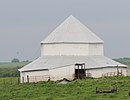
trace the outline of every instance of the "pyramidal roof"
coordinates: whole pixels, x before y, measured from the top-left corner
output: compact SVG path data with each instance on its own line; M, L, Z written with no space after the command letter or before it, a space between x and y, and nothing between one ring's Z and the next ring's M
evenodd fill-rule
M70 16L62 23L51 33L42 41L40 42L43 43L103 43L103 40L102 40L95 34L84 25L78 20L73 16L72 15Z

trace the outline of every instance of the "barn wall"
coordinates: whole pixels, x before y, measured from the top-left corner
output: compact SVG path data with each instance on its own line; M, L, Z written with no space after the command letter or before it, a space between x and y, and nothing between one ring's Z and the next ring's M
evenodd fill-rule
M25 73L24 72L20 72L20 83L24 83L23 78L24 76L25 78Z
M74 69L74 65L69 65L71 66L60 67L62 68L57 68L49 70L50 76L50 80L54 81L59 80L61 80L65 78L71 80L75 79L74 78L75 70Z
M47 81L49 78L49 71L47 70L43 70L41 71L35 71L25 72L21 72L21 76L20 74L21 78L21 83L25 83L28 82L27 75L29 78L29 82L34 82L43 81ZM24 77L24 81L23 79Z
M127 70L127 76L130 76L130 67L128 67Z
M88 44L44 44L44 46L42 46L41 54L44 55L88 55Z
M95 55L103 55L103 44L42 44L41 49L41 55L46 55L44 56L49 55L51 56L56 55L69 55L80 56Z
M91 77L97 78L102 77L103 74L109 73L109 76L111 72L113 72L117 73L117 68L102 68L100 69L92 69L86 70L86 74L89 73L91 74ZM121 69L123 74L125 77L127 75L126 72L126 68L119 68L119 72L121 72ZM116 73L116 75L117 75L117 74Z
M89 69L91 70L86 70L86 75L88 75L88 72L90 76L96 78L101 77L101 69Z
M117 68L103 68L102 70L102 74L109 72L117 72ZM120 68L118 69L120 73L122 70L122 73L125 77L126 75L126 68Z
M89 44L89 48L88 52L89 50L89 55L103 55L104 54L103 49L103 44Z

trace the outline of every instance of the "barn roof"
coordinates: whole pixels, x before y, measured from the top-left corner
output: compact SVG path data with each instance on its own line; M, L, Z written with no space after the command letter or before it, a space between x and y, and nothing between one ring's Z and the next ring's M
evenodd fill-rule
M40 42L43 43L103 43L103 40L102 40L95 34L84 25L78 20L73 16L72 15L70 16L60 25L51 33L42 41Z
M126 67L126 65L121 64L108 58L104 56L44 56L40 57L31 63L27 65L20 69L18 70L21 71L26 71L35 70L50 69L61 67L63 67L69 65L75 65L77 63L85 63L86 70L87 69L95 68L110 67L114 67L114 66L116 67L117 65L122 67Z

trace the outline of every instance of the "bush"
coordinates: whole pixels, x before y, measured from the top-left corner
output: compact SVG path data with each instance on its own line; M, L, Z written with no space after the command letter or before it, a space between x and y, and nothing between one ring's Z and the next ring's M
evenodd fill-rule
M13 58L11 62L14 63L20 62L19 59L15 58L14 59Z
M0 77L18 77L19 76L18 67L15 67L11 68L0 68Z

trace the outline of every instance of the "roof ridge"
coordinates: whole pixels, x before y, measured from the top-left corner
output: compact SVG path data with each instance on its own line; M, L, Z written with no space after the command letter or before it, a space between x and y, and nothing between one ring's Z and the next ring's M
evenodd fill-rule
M41 43L55 43L60 42L58 43L64 42L69 43L67 42L71 42L78 43L76 42L85 43L94 43L98 42L103 43L103 40L102 40L95 34L83 24L77 19L74 16L70 15L66 20L62 22L59 26L46 37Z

